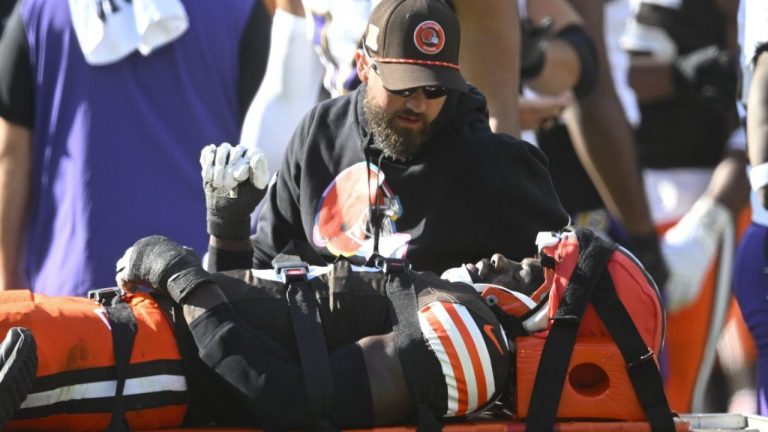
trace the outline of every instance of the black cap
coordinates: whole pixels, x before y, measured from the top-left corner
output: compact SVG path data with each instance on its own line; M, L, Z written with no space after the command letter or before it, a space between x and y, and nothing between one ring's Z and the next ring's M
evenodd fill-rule
M466 91L467 85L459 70L459 52L460 34L458 18L448 5L442 0L382 0L374 9L369 19L364 38L365 47L376 63L377 69L385 88L395 90L425 86L441 86L462 91Z

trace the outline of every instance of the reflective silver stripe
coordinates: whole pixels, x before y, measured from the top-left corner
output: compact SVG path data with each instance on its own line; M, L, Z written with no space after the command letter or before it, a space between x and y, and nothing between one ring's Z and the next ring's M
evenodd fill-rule
M110 397L115 396L116 386L116 380L77 384L43 392L29 394L21 406L22 409L39 407L71 400ZM179 392L188 390L185 377L180 375L157 375L153 376L126 379L123 395L134 395L165 391L175 391Z

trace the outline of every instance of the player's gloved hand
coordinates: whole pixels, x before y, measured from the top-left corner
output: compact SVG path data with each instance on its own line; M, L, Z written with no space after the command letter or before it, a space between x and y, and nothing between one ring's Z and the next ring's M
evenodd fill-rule
M544 283L544 271L538 259L534 258L526 258L519 262L508 259L501 254L498 253L493 255L490 259L484 259L474 264L465 264L465 267L472 277L472 280L477 283L488 283L498 285L511 290L530 295Z
M211 144L202 150L200 160L207 207L207 226L209 234L222 239L233 240L247 239L250 234L250 215L264 196L269 178L269 172L266 159L260 151L253 149L247 149L241 145L233 147L227 142L217 146Z
M668 263L663 256L660 248L659 239L655 232L643 235L630 235L630 249L632 253L642 264L645 269L654 281L660 292L664 295L666 285L669 275Z
M703 280L718 251L718 245L722 235L727 226L733 223L731 212L724 206L715 200L703 196L695 204L674 227L667 231L663 237L661 246L664 256L670 267L670 277L665 288L665 299L667 311L674 312L690 305L697 299L702 287Z
M194 289L204 282L212 282L209 273L202 268L201 261L197 254L192 249L183 246L163 236L151 236L140 239L130 247L118 261L116 265L116 283L124 292L133 292L140 286L147 286L168 293L176 302L180 302Z
M705 98L710 99L721 104L732 104L736 100L739 77L737 60L722 49L712 44L694 51L688 54L679 57L674 64L674 70L675 84L678 89L691 89Z
M553 25L552 19L547 18L537 25L529 18L520 19L521 39L520 61L521 77L525 80L533 79L540 73L544 65L545 60L546 40L550 35Z

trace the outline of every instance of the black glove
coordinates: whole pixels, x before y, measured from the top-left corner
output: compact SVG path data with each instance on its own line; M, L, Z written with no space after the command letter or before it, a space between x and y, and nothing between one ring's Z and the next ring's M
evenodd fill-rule
M642 264L656 284L662 296L665 284L669 276L667 265L663 257L660 249L658 236L655 232L645 235L630 235L630 240L631 244L629 249Z
M521 37L520 63L521 65L521 76L523 80L529 80L535 78L540 73L544 66L545 62L546 39L549 37L552 27L552 20L548 18L544 19L540 24L534 24L530 18L525 18L520 21Z
M710 45L679 57L674 64L674 73L675 85L678 90L692 90L704 98L709 99L725 104L732 104L736 101L739 76L738 65L736 59L720 48L714 45Z
M182 246L164 236L150 236L140 240L127 250L116 266L118 287L130 292L138 285L147 285L159 290L166 291L175 301L180 303L190 292L204 282L213 282L209 273L202 268L200 258L192 249Z
M221 239L232 240L239 240L248 239L251 231L250 216L266 193L266 189L257 189L250 180L245 180L236 187L237 194L235 198L228 195L218 196L209 187L205 187L207 215L207 230L209 234Z

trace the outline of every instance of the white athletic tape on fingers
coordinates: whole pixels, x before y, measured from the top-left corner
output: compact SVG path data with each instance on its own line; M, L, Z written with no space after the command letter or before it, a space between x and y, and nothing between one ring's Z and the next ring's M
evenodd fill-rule
M234 185L234 178L230 179L226 178L233 175L227 169L227 162L232 148L230 144L225 142L217 147L216 152L213 169L213 176L212 183L215 188L231 189Z
M230 144L225 142L217 147L216 152L214 163L215 166L222 166L222 167L226 165L232 148Z
M250 172L250 168L248 162L244 160L240 160L232 169L233 177L238 183L248 179Z
M245 150L243 146L238 145L231 148L229 155L227 163L233 167L239 164L244 156Z
M213 143L203 148L201 152L200 160L201 168L201 174L205 183L211 183L213 176L213 167L212 167L216 152L216 147Z
M263 153L260 152L251 158L249 162L251 175L251 180L255 187L259 189L264 189L267 185L270 179L268 163Z

